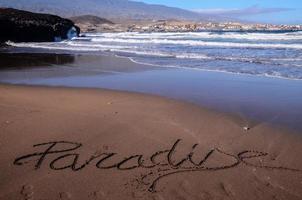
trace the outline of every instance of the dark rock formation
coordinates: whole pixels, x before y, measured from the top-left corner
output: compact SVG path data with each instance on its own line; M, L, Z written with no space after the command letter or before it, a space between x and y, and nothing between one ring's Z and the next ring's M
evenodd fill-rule
M8 8L0 8L0 25L1 29L0 34L0 42L10 41L17 42L48 42L57 41L63 39L67 39L74 36L79 36L80 30L71 20L62 18L54 15L33 13L25 11Z

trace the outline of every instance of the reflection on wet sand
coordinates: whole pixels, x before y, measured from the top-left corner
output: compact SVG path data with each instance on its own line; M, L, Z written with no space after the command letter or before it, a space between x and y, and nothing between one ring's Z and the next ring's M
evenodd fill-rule
M36 53L38 52L30 52L26 53L20 50L11 50L6 52L0 52L0 71L1 69L0 78L0 82L40 79L62 77L73 77L99 75L108 75L125 73L130 72L137 72L149 70L160 69L157 67L134 63L128 58L117 57L109 53L105 54L92 55L82 54L70 54L66 53L58 54L50 52Z
M66 54L55 54L37 53L31 54L33 53L0 53L0 69L19 69L31 67L46 67L54 65L61 65L73 63L75 62L75 57L74 55Z
M138 92L163 96L187 101L216 110L234 114L237 118L236 123L242 127L254 128L266 124L272 124L293 129L301 133L302 128L301 121L302 117L301 110L302 106L301 87L302 82L290 80L244 75L238 75L214 72L209 72L197 70L169 68L165 67L159 67L134 63L129 59L115 56L109 53L105 54L57 54L51 53L38 54L35 52L24 54L19 51L12 54L4 55L0 54L5 62L1 62L1 68L5 63L12 63L11 66L16 66L0 71L0 82L6 83L57 86L100 88ZM20 67L26 65L35 67Z

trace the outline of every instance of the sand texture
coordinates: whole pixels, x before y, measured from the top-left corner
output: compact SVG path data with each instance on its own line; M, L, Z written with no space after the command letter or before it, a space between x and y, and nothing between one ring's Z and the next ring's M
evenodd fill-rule
M56 200L60 199L91 200L118 200L137 199L166 200L263 200L302 200L302 139L298 136L270 126L264 123L249 130L244 130L244 125L234 118L225 114L212 111L189 104L159 97L140 94L94 89L80 89L0 85L0 200Z

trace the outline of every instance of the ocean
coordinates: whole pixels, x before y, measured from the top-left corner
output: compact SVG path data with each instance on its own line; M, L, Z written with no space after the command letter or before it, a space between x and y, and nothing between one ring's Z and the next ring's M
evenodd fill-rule
M15 43L9 42L8 44L18 47L40 48L53 51L92 53L101 52L112 52L117 55L130 58L133 62L143 63L163 67L202 70L241 74L246 74L258 76L265 76L290 79L295 80L302 80L302 32L229 32L217 31L215 32L193 32L175 33L171 32L165 33L138 33L134 32L112 33L92 33L67 41L48 43Z

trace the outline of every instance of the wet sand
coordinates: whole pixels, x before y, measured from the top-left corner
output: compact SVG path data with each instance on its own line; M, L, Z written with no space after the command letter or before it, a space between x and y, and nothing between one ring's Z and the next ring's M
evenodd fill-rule
M56 199L153 199L157 200L170 199L239 199L254 200L263 199L267 200L274 199L301 200L302 196L302 142L301 137L272 127L265 123L247 130L236 122L234 117L190 104L160 97L141 94L97 89L0 85L0 121L1 127L0 164L0 199L41 199L45 200Z
M0 82L5 83L37 85L94 88L102 88L145 93L146 94L153 94L181 100L222 112L226 112L237 116L239 125L243 124L255 127L263 123L270 123L276 126L290 128L301 134L302 134L302 81L289 80L274 78L212 72L190 69L183 69L159 67L134 63L128 59L114 56L110 53L102 55L83 54L81 53L72 55L67 52L61 52L61 54L41 53L25 53L29 49L15 49L13 54L7 53L4 55L0 56L1 67L0 76ZM8 62L12 68L4 69Z

